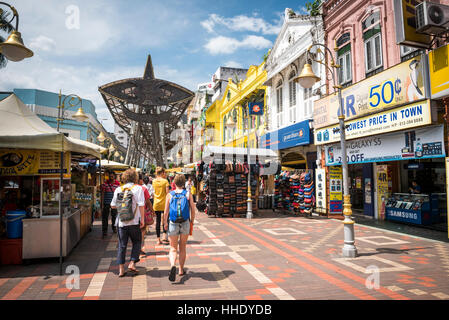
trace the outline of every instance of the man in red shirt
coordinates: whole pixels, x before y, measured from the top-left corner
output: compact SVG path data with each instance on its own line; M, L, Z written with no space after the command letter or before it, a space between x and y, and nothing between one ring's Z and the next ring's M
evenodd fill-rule
M103 238L105 238L107 234L109 215L111 212L111 217L112 229L115 234L116 230L115 222L117 215L117 209L111 209L110 203L111 203L116 188L120 186L120 183L116 180L114 171L106 171L106 178L105 182L101 185L101 201L103 205L102 216L102 224Z
M141 187L144 193L145 203L145 211L146 215L149 212L154 216L155 213L151 202L151 197L149 192L148 189L144 183L142 173L139 173L139 181L138 183ZM146 255L145 250L145 243L144 238L146 231L147 226L146 222L145 225L142 229L141 227L142 239L142 245L140 254L142 255Z

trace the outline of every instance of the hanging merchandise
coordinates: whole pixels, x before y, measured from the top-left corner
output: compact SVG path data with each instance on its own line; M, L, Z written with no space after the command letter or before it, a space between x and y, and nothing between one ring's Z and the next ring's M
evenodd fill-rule
M206 195L206 201L207 205L206 214L220 217L224 215L229 215L234 216L234 214L244 215L247 211L248 185L248 175L250 175L250 185L252 197L253 208L253 212L256 213L258 209L257 201L259 182L260 164L249 165L238 161L228 162L220 164L212 162L208 165L210 171L208 175L204 175L205 185L204 191Z
M294 171L283 171L275 177L275 192L274 199L276 209L281 210L288 213L299 214L299 213L304 214L311 215L315 205L313 171L305 170L296 170Z

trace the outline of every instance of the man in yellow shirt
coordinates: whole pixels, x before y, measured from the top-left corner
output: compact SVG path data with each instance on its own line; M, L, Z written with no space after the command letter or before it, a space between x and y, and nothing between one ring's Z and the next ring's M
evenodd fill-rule
M161 228L161 224L164 225L164 222L161 221L164 214L165 207L166 197L169 192L169 183L166 177L165 169L161 167L156 167L156 179L154 179L152 183L154 190L154 200L153 207L156 214L156 227L157 243L158 245L162 244L160 238ZM168 238L167 231L163 229L164 237L163 241L168 243Z

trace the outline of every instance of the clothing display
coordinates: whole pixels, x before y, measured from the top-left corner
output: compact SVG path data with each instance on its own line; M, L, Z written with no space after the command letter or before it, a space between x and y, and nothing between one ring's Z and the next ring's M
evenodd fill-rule
M250 185L252 197L252 209L255 214L258 208L257 203L257 195L259 179L259 174L262 166L258 163L249 165L246 163L237 162L222 164L212 162L208 165L204 165L206 168L202 176L204 183L202 189L206 196L205 202L207 205L205 212L209 215L214 215L218 217L225 215L246 214L247 210L248 186L248 173L250 176Z
M275 177L275 209L283 210L297 214L304 214L311 215L315 204L314 186L313 171L305 170L298 170L294 171L283 171Z

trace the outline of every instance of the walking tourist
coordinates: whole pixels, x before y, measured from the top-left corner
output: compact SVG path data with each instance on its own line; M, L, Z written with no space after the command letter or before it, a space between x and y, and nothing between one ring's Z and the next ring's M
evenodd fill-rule
M154 197L154 189L152 185L152 178L147 176L144 176L143 181L147 188L150 195L150 200L153 205Z
M111 219L112 231L116 234L115 219L116 221L117 211L111 207L111 201L114 195L116 188L120 186L120 183L116 180L114 172L110 171L106 171L106 178L105 182L101 185L101 203L103 204L102 217L102 235L104 239L107 235L109 215L111 215Z
M189 175L189 177L186 183L185 184L185 188L189 194L190 192L191 194L191 188L193 185L192 179Z
M111 204L111 208L117 209L118 207L116 226L118 226L118 239L119 241L117 259L119 266L119 277L122 277L126 274L124 268L128 239L130 238L132 242L132 247L130 261L127 269L132 272L137 272L136 265L140 260L139 255L141 247L142 238L141 229L144 225L145 201L143 189L137 185L138 179L137 172L133 169L128 169L123 173L122 177L125 184L115 190Z
M157 243L158 245L162 244L160 237L161 233L161 225L164 226L164 224L162 221L165 205L166 200L166 196L169 192L169 183L166 176L165 169L161 167L156 167L156 179L153 180L154 196L154 203L153 207L156 214L156 227ZM168 238L166 230L162 230L164 234L163 242L168 243Z
M139 177L139 181L138 183L141 187L144 193L145 203L145 214L143 219L144 221L144 227L141 228L142 240L142 245L140 253L140 255L146 255L145 250L145 236L147 228L150 224L152 224L154 212L152 204L150 200L151 197L146 185L144 183L143 176L140 172Z
M169 280L173 282L176 277L176 261L179 247L179 275L181 276L185 274L184 267L186 259L186 248L187 240L192 228L195 217L195 209L192 197L185 188L185 176L181 174L177 174L174 180L176 187L176 189L170 192L167 196L164 213L164 229L168 231L170 246L169 256L171 267L169 275Z

